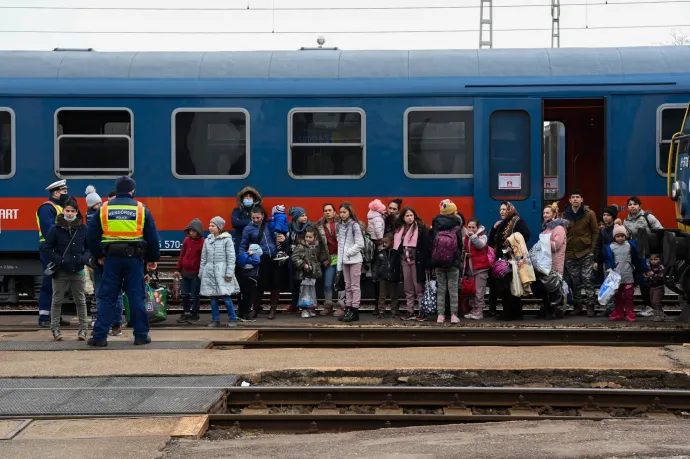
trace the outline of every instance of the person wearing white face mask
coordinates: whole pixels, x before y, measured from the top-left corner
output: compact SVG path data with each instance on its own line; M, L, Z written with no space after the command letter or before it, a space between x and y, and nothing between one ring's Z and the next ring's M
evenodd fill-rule
M64 202L62 214L58 215L55 226L51 228L42 247L43 256L49 261L46 274L52 277L51 329L55 341L63 340L60 330L60 318L62 305L66 291L70 287L76 307L79 321L78 339L82 341L86 340L88 323L85 296L85 266L88 262L90 255L86 248L86 228L75 197L69 197Z

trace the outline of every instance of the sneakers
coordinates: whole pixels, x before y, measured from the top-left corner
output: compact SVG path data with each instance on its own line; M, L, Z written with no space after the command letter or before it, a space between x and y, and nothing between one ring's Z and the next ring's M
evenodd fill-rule
M237 321L235 320L231 320L227 323L226 327L229 328L236 328L237 326Z
M251 318L249 318L251 317L247 314L243 315L238 315L238 321L241 322L245 323L250 322L256 322L256 320Z
M121 324L116 324L118 325L113 325L111 328L111 335L114 336L122 336L122 328Z
M219 328L220 326L220 322L218 321L213 321L207 325L207 327L212 328Z
M650 317L654 315L654 310L649 306L644 306L638 314L639 316L644 317Z
M445 317L443 314L439 314L437 318L437 323L444 323Z
M421 322L427 321L426 320L426 315L425 315L420 312L418 316L416 317L416 321Z
M191 315L192 314L184 313L180 315L181 316L177 319L177 323L188 323Z
M629 322L636 322L636 315L633 309L631 308L629 309L627 309L625 315L625 320Z
M401 316L401 320L406 321L411 321L416 319L417 317L414 312L409 312L409 311L403 316Z
M87 334L87 330L79 330L77 337L79 341L86 341Z
M317 315L314 311L314 309L309 309L309 313L310 317L315 317Z
M135 339L134 344L134 345L138 346L139 345L145 345L151 343L151 339L148 335L144 340L139 339Z
M60 341L64 338L59 330L53 330L52 332L54 340L56 341Z
M273 260L278 262L287 260L290 257L284 252L279 250Z
M304 318L310 318L311 316L308 309L303 309L301 313L301 317Z
M451 317L451 323L454 324L460 323L460 319L454 314L452 314Z
M665 315L663 311L655 311L654 313L653 322L663 322L665 319Z
M193 314L188 314L187 317L187 323L190 324L197 324L200 320L200 315L197 313Z
M479 320L483 319L483 313L481 312L471 312L473 313L466 314L464 317L464 318L474 320Z
M87 345L95 347L107 347L107 341L97 341L93 338L89 338L87 342Z

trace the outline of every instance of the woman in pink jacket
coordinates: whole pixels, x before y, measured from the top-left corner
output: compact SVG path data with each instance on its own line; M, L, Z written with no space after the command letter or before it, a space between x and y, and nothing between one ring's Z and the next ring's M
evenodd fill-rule
M538 315L548 319L561 318L564 316L563 305L562 284L566 247L566 230L569 224L568 220L558 218L558 205L554 203L544 208L543 215L542 234L550 234L552 262L551 272L547 275L539 274L536 282L532 284L532 289L534 294L543 298L544 304L540 310Z

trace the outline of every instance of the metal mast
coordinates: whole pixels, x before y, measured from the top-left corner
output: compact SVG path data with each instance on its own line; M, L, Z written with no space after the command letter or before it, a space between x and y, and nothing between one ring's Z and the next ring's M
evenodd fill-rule
M480 26L479 47L480 49L489 48L493 48L493 22L492 0L480 0Z
M552 31L551 44L551 48L560 48L560 0L551 0Z

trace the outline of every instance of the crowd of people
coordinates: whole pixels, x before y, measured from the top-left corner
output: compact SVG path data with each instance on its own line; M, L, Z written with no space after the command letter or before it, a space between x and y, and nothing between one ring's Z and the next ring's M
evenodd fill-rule
M412 207L403 207L402 199L393 199L386 205L378 198L369 203L366 221L360 219L350 202L322 205L323 215L312 223L303 207L274 206L268 215L260 191L248 186L239 191L231 219L234 238L221 215L210 219L206 238L202 221L195 218L187 225L175 276L181 279L181 295L184 311L177 323L199 323L200 296L211 298L212 320L209 327L221 327L220 302L226 305L228 316L227 326L234 327L238 321L254 321L261 312L264 292L270 292L268 319L275 319L281 290L292 292L289 313L301 311L302 318L315 317L318 304L315 283L323 283L322 315L334 317L343 322L358 322L363 278L373 280L376 317L383 318L388 313L403 320L459 323L461 319L477 320L496 315L498 299L503 304L499 320L522 319L522 297L533 294L544 302L538 314L547 320L564 318L569 302L574 306L570 314L594 316L597 302L597 287L612 270L620 276L620 286L603 313L612 320L634 321L633 288L640 287L645 307L639 314L663 321L664 268L658 255L649 252L648 235L662 226L652 214L642 210L640 198L630 197L625 222L618 220L618 207L605 207L599 220L584 204L580 191L573 191L562 215L556 203L544 207L539 243L528 250L531 230L510 202L500 203L498 220L486 229L477 218L466 219L450 199L443 200L429 228ZM96 296L101 287L104 266L89 253L86 226L104 205L92 186L87 189L87 215L83 218L76 199L56 190L61 210L41 244L41 253L52 281L51 328L56 341L62 339L60 314L65 291L70 288L76 304L79 321L78 338L85 341L88 321L85 300L90 279ZM112 322L107 324L113 335L121 335L122 295L120 291ZM404 292L405 309L401 312L397 301L400 283ZM231 298L235 294L240 298L237 312ZM487 287L489 291L488 312L484 311Z
M621 274L621 287L603 313L612 320L635 320L632 303L634 287L640 285L645 305L640 314L662 321L663 271L658 255L649 253L648 234L662 225L651 213L643 211L638 197L628 199L629 214L624 223L617 220L618 208L606 207L599 218L585 206L580 191L571 192L568 205L562 215L555 203L544 208L540 239L548 240L548 269L534 269L532 250L527 247L531 230L510 202L500 203L498 220L487 229L475 218L466 219L451 200L443 200L429 228L412 207L403 207L402 199L393 199L386 205L378 198L369 203L366 221L359 218L351 203L323 204L323 215L312 223L303 207L274 206L269 214L264 208L262 196L256 188L246 187L239 192L231 223L236 235L231 237L221 216L209 221L209 235L203 242L198 219L188 225L176 276L182 277L182 298L184 311L178 323L198 323L199 295L212 297L213 327L220 327L219 300L228 306L228 326L236 326L236 321L254 321L262 310L263 292L270 292L268 319L275 319L280 291L291 291L290 313L300 312L304 319L316 316L317 299L315 284L322 281L324 291L321 315L332 316L343 322L358 322L363 279L370 278L374 285L375 317L383 318L388 313L403 320L459 323L461 319L476 320L495 315L499 298L503 307L498 320L522 319L522 297L533 294L544 301L538 315L546 319L564 318L568 304L574 305L569 314L594 316L598 286L612 269ZM402 313L398 304L399 283L403 286L405 307ZM239 295L239 306L236 315L230 295ZM489 308L485 314L487 287L489 292Z

